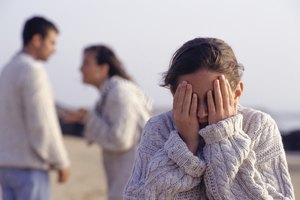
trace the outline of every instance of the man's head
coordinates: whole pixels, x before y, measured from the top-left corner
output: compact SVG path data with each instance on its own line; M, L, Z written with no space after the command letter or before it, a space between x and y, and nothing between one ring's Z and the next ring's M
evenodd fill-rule
M33 57L37 59L46 61L50 56L52 54L55 52L56 38L57 38L58 30L56 26L51 22L42 17L35 16L27 20L24 27L23 32L23 48L31 53Z

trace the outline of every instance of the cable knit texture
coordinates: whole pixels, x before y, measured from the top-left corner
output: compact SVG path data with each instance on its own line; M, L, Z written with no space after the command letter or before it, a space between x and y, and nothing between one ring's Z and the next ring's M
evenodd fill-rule
M100 98L94 110L89 115L86 120L86 124L84 134L86 139L91 143L95 142L102 148L104 165L107 177L108 185L108 200L121 200L123 191L131 172L138 143L139 143L142 130L146 122L150 117L152 106L152 101L132 82L115 76L106 80L100 89Z
M34 59L29 55L24 53L18 53L3 69L0 79L0 167L34 168L37 169L62 168L69 166L70 162L63 142L61 131L59 126L53 98L52 89L45 70L42 64Z
M221 121L216 124L210 125L199 131L205 143L202 147L200 144L198 153L194 156L180 137L175 127L172 117L172 112L164 113L150 119L144 128L141 142L139 146L132 173L124 192L124 199L133 200L155 200L174 199L179 200L183 199L188 200L205 199L214 200L274 200L272 199L289 200L294 199L294 194L279 130L275 122L269 115L259 111L245 107L239 106L239 114Z

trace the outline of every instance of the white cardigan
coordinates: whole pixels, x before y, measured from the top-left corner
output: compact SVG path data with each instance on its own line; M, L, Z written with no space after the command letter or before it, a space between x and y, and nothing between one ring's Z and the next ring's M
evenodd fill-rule
M152 108L152 102L142 91L139 87L132 82L124 79L117 76L113 76L105 81L100 90L100 98L95 108L95 110L90 113L86 120L84 135L89 142L95 142L102 148L104 165L107 177L108 187L108 200L122 200L122 193L130 175L136 153L136 149L139 142L143 127L150 116Z
M0 167L47 169L52 168L63 168L69 166L70 162L64 145L55 108L52 91L46 72L42 64L28 54L22 52L17 54L13 58L3 69L0 78Z
M174 199L179 200L256 200L271 200L276 199L287 200L291 200L295 198L280 134L274 120L268 115L259 111L243 107L240 107L237 115L224 120L200 130L199 133L202 137L203 144L200 147L196 156L190 151L187 146L180 137L175 127L172 116L172 112L165 113L150 119L144 129L142 139L138 151L133 172L126 187L124 194L126 200L170 200Z

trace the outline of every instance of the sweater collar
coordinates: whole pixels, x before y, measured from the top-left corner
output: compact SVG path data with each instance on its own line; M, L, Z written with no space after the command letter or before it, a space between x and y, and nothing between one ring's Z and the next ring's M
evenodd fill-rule
M103 94L108 92L111 88L118 77L117 76L113 76L108 78L105 80L104 79L103 85L102 83L99 87L100 94L101 93Z

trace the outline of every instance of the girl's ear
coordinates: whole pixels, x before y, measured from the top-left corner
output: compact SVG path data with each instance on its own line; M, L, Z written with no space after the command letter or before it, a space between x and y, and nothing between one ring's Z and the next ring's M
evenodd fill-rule
M242 81L240 81L237 85L235 90L234 93L234 98L235 102L237 102L242 94L244 87L244 86Z

